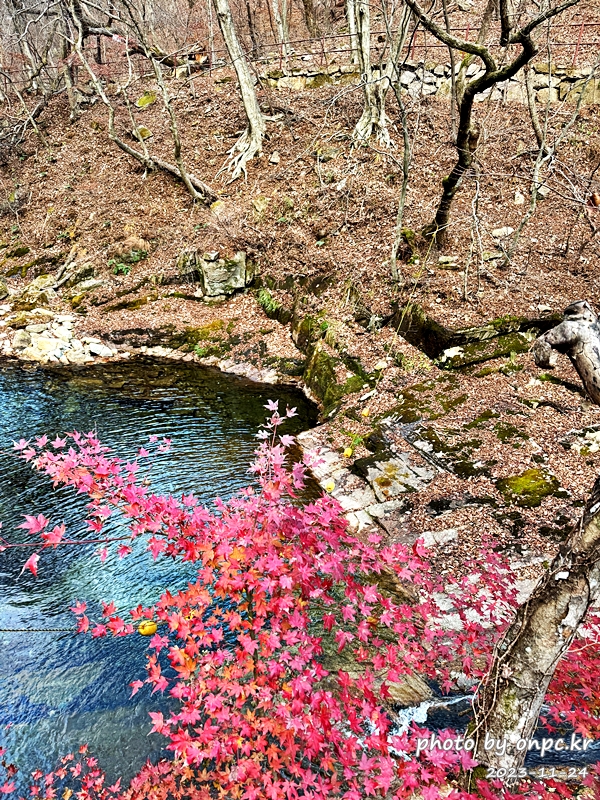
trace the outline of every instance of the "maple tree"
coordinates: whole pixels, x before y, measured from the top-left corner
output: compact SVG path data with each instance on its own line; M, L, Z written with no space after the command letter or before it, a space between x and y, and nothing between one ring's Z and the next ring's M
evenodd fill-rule
M294 438L278 433L284 418L273 401L268 403L270 418L261 433L254 466L256 483L226 502L216 499L214 512L202 507L192 493L179 498L155 495L137 473L151 450L141 447L135 461L123 462L90 433L15 443L20 455L54 483L88 494L88 539L67 540L65 527L39 515L28 515L21 527L28 532L33 553L22 566L36 575L47 548L97 542L101 561L111 546L126 558L133 540L144 535L153 557L177 559L197 565L197 580L177 593L165 592L153 606L119 614L113 602L104 603L97 619L82 600L73 605L79 631L95 638L133 634L139 621L154 620L159 628L149 641L146 681L132 681L132 695L146 683L155 691L167 692L179 702L171 714L151 713L152 730L167 736L172 759L146 764L126 788L118 781L110 787L99 765L83 744L78 754L67 754L53 773L33 772L28 797L98 800L238 798L242 800L292 798L412 798L543 798L576 796L576 787L556 780L508 786L479 774L467 749L418 748L418 740L432 733L414 723L402 725L393 710L394 687L416 672L451 694L466 677L476 687L490 669L496 644L513 619L517 602L509 568L489 542L475 563L467 564L467 579L437 574L421 541L410 548L400 544L384 545L375 533L364 542L350 531L338 501L327 495L307 504L299 497L312 456L306 453L303 462L286 467L286 450ZM600 731L599 710L592 690L600 676L599 619L593 613L560 665L547 693L546 724L571 727L588 737ZM104 522L118 510L129 522L128 536L103 536ZM349 656L354 668L343 671L327 667L331 650ZM0 793L15 793L15 769L2 754L5 777ZM592 766L582 785L595 788L599 770ZM165 451L171 442L151 437L152 445ZM452 730L434 732L443 742L456 736ZM2 539L2 549L21 546Z

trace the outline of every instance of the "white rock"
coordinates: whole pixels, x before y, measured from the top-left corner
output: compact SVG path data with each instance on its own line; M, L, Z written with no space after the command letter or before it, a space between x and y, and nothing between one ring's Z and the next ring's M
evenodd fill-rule
M104 345L93 342L89 344L89 350L90 354L103 358L111 358L114 354L112 350Z
M506 226L492 230L491 234L493 238L498 239L506 238L511 235L514 231L513 227Z
M73 351L83 351L84 347L83 343L78 339L72 339L70 342L70 346Z
M431 531L427 531L422 534L423 545L428 548L438 545L445 544L456 539L458 535L458 530L454 528L451 528L435 532Z
M53 329L54 336L61 340L65 342L69 342L73 335L72 331L65 327L60 326Z
M32 339L35 348L41 353L47 355L55 351L58 343L56 339L44 336L37 336L37 340Z
M523 205L525 201L525 196L518 190L515 191L514 200L514 204L518 206Z

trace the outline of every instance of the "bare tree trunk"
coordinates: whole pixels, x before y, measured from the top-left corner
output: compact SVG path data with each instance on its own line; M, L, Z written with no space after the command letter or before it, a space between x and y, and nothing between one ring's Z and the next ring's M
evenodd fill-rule
M306 25L309 33L312 38L317 37L319 34L314 4L314 0L302 0Z
M358 143L366 143L375 134L378 142L386 147L391 145L385 108L386 97L391 84L398 81L398 62L407 37L412 12L408 6L404 6L398 29L395 35L392 34L391 25L388 25L388 35L390 46L387 60L385 66L371 67L370 50L370 10L367 0L348 0L350 6L354 2L354 13L356 22L358 59L361 72L364 97L364 106L362 114L353 132L353 140Z
M211 69L214 65L215 59L214 36L213 19L213 15L212 0L207 0L208 32L209 30L209 62Z
M495 769L516 769L523 764L528 749L522 746L534 733L548 686L560 659L567 650L592 603L597 599L600 585L600 478L595 484L581 522L561 550L527 602L520 607L515 621L497 647L492 669L478 696L476 706L475 757L479 762ZM498 741L498 747L492 747L492 740ZM504 741L507 749L502 753Z
M533 348L533 353L536 364L544 368L553 368L556 364L557 354L562 353L568 356L582 381L586 392L594 403L600 404L600 326L598 318L589 304L585 301L577 301L564 310L564 321L537 339Z
M359 64L358 49L358 42L355 11L355 0L346 0L346 8L351 47L350 64Z
M236 33L228 0L214 0L215 7L220 28L231 60L237 75L243 103L247 118L247 128L230 152L232 158L229 164L223 167L221 171L228 169L231 173L231 181L246 174L246 166L248 161L262 152L262 142L265 131L265 121L259 106L252 78L243 52Z
M280 13L279 0L271 0L273 13L278 39L281 44L282 53L283 57L287 59L289 52L288 46L287 23L287 9L285 6L285 0L282 4L282 8Z
M527 100L528 108L538 147L543 149L543 155L546 153L545 135L542 129L537 109L535 103L535 92L533 86L533 80L534 74L528 64L525 70Z
M250 0L246 0L245 2L249 32L252 44L252 58L256 60L259 56L259 46L256 29L255 16L251 7Z
M63 62L61 69L68 99L70 111L70 121L73 122L79 118L79 97L74 82L72 68L68 60L71 53L71 49L69 45L69 40L67 26L65 21L64 29L61 58Z

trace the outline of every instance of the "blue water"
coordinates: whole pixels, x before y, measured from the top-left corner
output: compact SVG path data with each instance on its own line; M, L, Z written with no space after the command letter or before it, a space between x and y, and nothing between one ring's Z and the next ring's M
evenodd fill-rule
M120 560L112 553L103 566L92 546L51 548L41 553L38 578L19 571L30 552L17 548L0 553L0 745L19 769L22 782L34 768L52 769L58 757L86 742L113 781L119 774L129 780L147 759L163 754L164 737L149 734L148 710L167 709L169 699L150 695L148 686L130 700L129 682L145 678L146 638L141 636L96 640L72 633L74 618L67 608L78 600L86 600L93 616L102 601L114 600L123 612L139 603L152 604L165 589L182 589L193 574L193 567L162 560L155 563L139 541L130 557ZM316 411L301 393L289 388L265 386L188 365L161 365L149 360L140 364L103 365L68 373L7 367L0 370L0 517L3 537L14 542L27 540L27 532L16 529L26 513L45 514L53 524L65 521L70 539L85 535L84 498L65 488L53 490L49 481L15 456L11 441L37 435L96 430L101 441L123 457L132 458L151 433L172 438L171 452L155 456L150 474L153 492L192 492L208 505L216 495L226 498L251 481L248 469L256 445L255 432L266 414L264 406L268 399L280 399L280 408L296 406L300 415L287 422L283 432L296 433L316 423ZM106 529L111 534L125 529L122 520L111 518ZM39 632L11 631L6 629L43 629Z

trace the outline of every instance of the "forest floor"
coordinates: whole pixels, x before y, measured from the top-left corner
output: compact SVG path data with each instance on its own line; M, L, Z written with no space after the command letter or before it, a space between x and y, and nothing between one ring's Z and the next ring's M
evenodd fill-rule
M444 550L457 564L487 533L523 557L523 577L533 576L544 559L552 555L579 513L600 468L600 447L594 436L600 409L585 400L570 362L562 359L552 381L538 369L529 353L512 353L468 369L448 371L402 338L388 319L409 300L437 322L454 329L476 326L507 315L531 318L561 313L573 300L597 298L600 213L585 205L587 197L600 186L600 108L584 106L559 147L550 176L544 175L549 191L529 221L508 264L498 257L501 240L491 232L501 228L517 229L529 206L531 171L538 150L524 106L481 103L475 112L483 130L477 152L478 173L468 178L455 200L448 244L442 255L429 246L399 262L400 285L390 279L389 256L394 233L402 175L400 147L388 151L377 145L352 149L350 136L363 102L358 87L325 86L300 92L261 90L261 106L269 118L263 156L249 165L247 181L228 182L219 172L245 123L235 86L226 72L172 84L188 168L219 192L220 201L211 209L192 202L182 186L162 173L145 174L109 141L102 103L85 106L79 121L70 124L65 101L56 101L38 121L44 142L34 134L0 168L0 192L7 201L0 203L1 268L11 294L64 261L73 247L80 262L90 263L102 285L77 305L77 333L119 342L135 352L145 337L151 345L153 331L203 329L201 360L214 363L223 356L267 368L283 360L301 364L307 356L296 348L289 326L267 317L253 288L217 305L199 301L178 273L177 259L182 250L217 251L226 258L244 250L274 302L288 308L302 296L304 313L324 319L336 342L372 379L339 400L334 415L321 426L321 441L336 453L353 446L348 462L369 457L368 436L392 412L401 425L420 423L420 446L397 440L394 452L409 451L436 467L435 479L409 496L396 523L404 532L455 531ZM414 149L403 226L416 232L433 218L442 180L454 161L448 103L426 98L408 112ZM151 130L150 150L172 161L166 115L158 102L143 110L133 109L136 123ZM572 107L550 107L549 139L572 117ZM132 265L128 275L113 272L125 250L144 250L148 256ZM513 493L500 480L525 474L539 487ZM467 275L476 197L478 242ZM395 100L389 101L393 138L400 143ZM125 137L133 125L122 107L117 125ZM66 314L74 310L65 295L54 309ZM357 308L385 324L367 327ZM439 257L455 255L451 270Z

